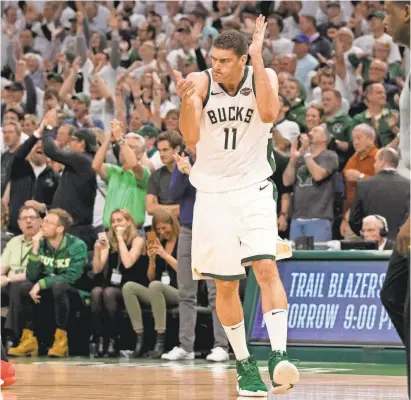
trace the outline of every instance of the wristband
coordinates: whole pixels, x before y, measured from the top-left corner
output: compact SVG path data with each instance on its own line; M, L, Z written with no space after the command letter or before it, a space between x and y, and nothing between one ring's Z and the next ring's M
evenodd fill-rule
M285 216L283 217L288 218L288 216L285 212L281 212L277 215L281 216Z
M303 154L303 158L305 159L311 156L312 154L310 152L306 152Z
M42 138L41 137L41 136L37 130L33 132L33 136L38 139Z

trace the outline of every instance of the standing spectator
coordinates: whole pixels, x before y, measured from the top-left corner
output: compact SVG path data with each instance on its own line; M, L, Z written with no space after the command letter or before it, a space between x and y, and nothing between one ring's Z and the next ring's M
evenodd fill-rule
M57 124L57 114L56 110L52 110L44 117L44 133L40 129L39 133L44 135L43 140L44 153L52 160L64 165L64 170L60 180L60 183L53 199L52 207L65 209L73 217L73 225L69 232L82 239L87 245L89 250L93 249L96 238L92 225L93 221L93 212L96 193L96 175L92 168L93 157L97 149L97 141L94 133L90 130L85 128L76 130L71 139L70 144L70 152L59 149L53 139L53 133Z
M59 127L57 131L56 140L57 145L60 149L69 150L70 146L71 139L76 130L76 129L73 125L65 124Z
M327 129L333 141L333 146L339 158L340 171L343 168L348 158L349 152L349 146L352 138L351 134L353 126L353 121L351 117L341 112L342 97L339 91L334 89L329 89L324 91L323 92L323 102Z
M376 214L385 217L390 230L388 237L391 239L395 238L399 229L404 222L409 212L410 202L410 180L401 176L397 173L397 169L399 162L399 155L393 148L382 148L376 153L374 167L375 171L375 175L358 183L355 196L351 206L351 210L349 222L352 230L358 235L360 232L363 218L369 215Z
M102 356L106 354L110 357L114 357L118 354L117 349L118 322L117 320L119 305L122 301L122 289L128 282L132 282L147 289L148 283L147 272L148 262L147 257L142 255L145 249L145 242L143 238L137 235L136 225L129 211L122 209L115 209L111 215L111 225L107 235L103 234L95 243L93 263L94 281L94 287L91 293L91 308L93 323L94 342L98 344L97 355ZM140 353L142 346L142 338L138 338L141 343ZM104 315L108 315L105 321ZM106 349L105 343L109 343Z
M315 16L307 15L301 15L299 21L299 27L302 34L308 37L310 45L309 46L309 50L312 56L316 58L318 57L318 54L320 54L327 59L331 59L331 45L330 41L326 38L320 35L317 29Z
M345 190L346 196L344 207L344 211L348 211L354 198L357 185L360 180L368 178L375 174L374 165L375 161L375 157L378 151L375 145L375 130L370 126L366 124L360 124L355 127L352 133L353 137L353 144L355 153L348 161L344 168L343 172L345 180L346 188Z
M67 334L67 326L70 307L70 301L80 300L80 293L76 285L82 275L87 262L87 249L85 243L78 238L67 233L72 222L71 216L65 211L61 209L51 209L43 221L41 229L32 239L32 251L29 257L26 274L29 281L21 284L20 297L22 308L21 317L23 332L18 346L9 349L8 354L14 356L38 355L38 342L34 334L33 329L41 314L44 305L54 303L56 327L54 344L48 352L48 356L57 357L67 356L69 350Z
M72 109L74 116L74 118L67 119L65 122L67 124L73 125L77 128L86 128L97 127L104 130L104 125L102 121L90 115L90 110L91 100L90 96L85 93L81 92L76 94L72 96Z
M355 124L360 124L365 123L374 127L377 133L376 140L377 147L386 146L396 139L399 129L397 125L398 123L399 117L397 112L391 109L385 107L387 98L383 84L376 83L368 86L366 90L367 110L355 116L354 119Z
M189 183L189 176L191 169L191 163L189 157L184 156L175 155L176 164L172 174L169 190L171 198L180 205L180 217L181 229L178 242L177 257L177 263L178 267L177 276L179 291L179 307L180 323L179 334L180 346L167 353L161 357L168 360L182 360L192 358L194 352L195 332L197 313L197 301L198 281L194 281L192 277L191 252L193 211L196 194L196 189ZM229 360L228 347L228 341L225 333L216 313L216 289L214 280L207 280L208 296L212 312L215 343L211 353L207 356L207 360L220 362Z
M156 170L160 168L164 165L161 160L159 152L156 145L156 141L159 134L159 132L157 128L150 124L147 124L137 131L138 134L145 138L145 146L148 157L154 166Z
M287 114L287 118L288 120L296 122L299 126L302 131L305 127L305 116L306 110L305 106L304 101L301 97L300 91L300 87L297 79L290 77L285 84L285 96L290 104L290 108Z
M268 40L270 50L276 55L281 56L285 56L293 53L294 45L291 40L281 36L281 31L282 33L284 27L283 20L281 16L277 14L272 14L267 17L267 29L268 35L267 42Z
M283 182L285 186L294 185L293 211L291 218L290 237L291 241L300 236L313 236L316 243L331 240L331 224L334 217L333 212L334 189L333 176L338 168L338 156L327 148L328 137L324 127L314 127L308 135L300 135L301 146L298 150L298 141L293 141L290 160L283 176Z
M18 216L23 205L34 207L39 213L44 214L50 208L59 183L59 177L51 168L47 166L47 161L43 151L42 141L37 138L38 134L34 134L14 152L14 158L11 165L10 178L10 191L9 214L8 227L9 231L15 234L20 234L20 230L18 222Z
M317 60L313 55L309 53L309 47L310 39L306 36L302 34L293 39L294 43L295 43L294 50L295 55L296 53L297 59L296 71L295 75L299 82L304 85L307 89L309 85L308 73L320 66Z
M174 203L169 194L169 186L172 172L175 164L174 155L179 153L181 151L183 144L183 140L180 134L176 132L167 132L159 135L157 142L157 147L160 154L161 161L163 162L164 166L157 170L151 175L148 186L146 204L147 214L152 215L157 208L167 209L177 216L179 215L179 205Z
M144 164L143 156L147 159L145 148L144 138L138 134L130 133L124 138L122 123L114 119L111 124L111 134L107 135L103 144L98 151L93 161L92 167L99 175L108 184L103 216L103 224L107 230L111 225L111 218L112 212L116 209L125 209L130 212L136 225L140 230L143 225L145 218L145 201L150 174L150 170ZM120 157L123 167L103 163L112 140L114 140L120 145Z
M32 238L39 232L41 222L39 213L34 207L25 206L20 209L18 223L22 234L14 237L8 242L2 255L1 274L1 298L3 306L8 304L8 312L4 328L3 336L6 337L6 344L10 341L16 344L16 339L20 338L21 332L19 321L20 303L20 284L26 280L26 269L32 246Z
M1 196L3 196L10 178L10 173L11 167L15 152L18 148L20 144L21 130L20 124L18 122L6 121L3 127L3 139L4 143L7 147L7 151L1 155Z
M378 251L387 250L393 250L395 246L395 241L391 239L386 239L389 231L387 222L385 218L379 215L369 215L363 219L362 223L362 227L361 234L364 240L377 241L378 243Z
M324 126L325 114L324 108L322 105L316 104L311 104L307 109L304 116L305 120L304 124L305 126L304 133L310 132L312 129L318 126Z

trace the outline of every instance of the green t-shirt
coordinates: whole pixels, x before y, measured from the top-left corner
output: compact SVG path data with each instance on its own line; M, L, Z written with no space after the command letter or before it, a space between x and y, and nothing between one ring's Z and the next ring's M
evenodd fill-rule
M142 179L139 181L131 170L127 171L118 166L108 165L107 168L107 183L108 183L106 200L103 215L103 223L105 228L109 228L111 214L115 209L120 208L127 209L131 214L137 226L141 225L145 222L146 198L149 176L150 178L150 172L148 168L144 168L144 173Z
M327 128L330 134L337 140L345 142L351 142L352 138L352 131L354 124L353 119L348 115L341 113L337 113L334 118L326 122Z

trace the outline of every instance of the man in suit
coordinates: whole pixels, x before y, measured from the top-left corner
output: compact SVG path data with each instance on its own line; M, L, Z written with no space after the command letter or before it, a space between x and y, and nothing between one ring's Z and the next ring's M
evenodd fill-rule
M362 229L361 233L364 240L371 241L378 241L379 251L388 250L393 250L395 245L395 241L387 238L389 232L387 222L385 218L379 215L369 215L363 219L362 224Z
M361 181L357 185L356 193L352 203L349 222L350 226L354 233L359 235L362 225L362 221L365 216L375 214L380 215L386 218L390 231L388 237L393 240L404 222L409 212L410 194L410 181L397 173L397 169L399 162L399 154L392 148L385 147L379 150L376 155L374 167L376 175Z

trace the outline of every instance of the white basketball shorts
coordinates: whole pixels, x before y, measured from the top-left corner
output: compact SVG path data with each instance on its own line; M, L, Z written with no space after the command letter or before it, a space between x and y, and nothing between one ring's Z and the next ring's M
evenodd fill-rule
M254 261L265 259L275 259L276 254L277 226L276 203L273 198L273 182L266 180L242 189L216 193L197 192L194 210L192 248L192 264L193 280L212 278L223 280L238 280L246 277L244 266L249 265Z

